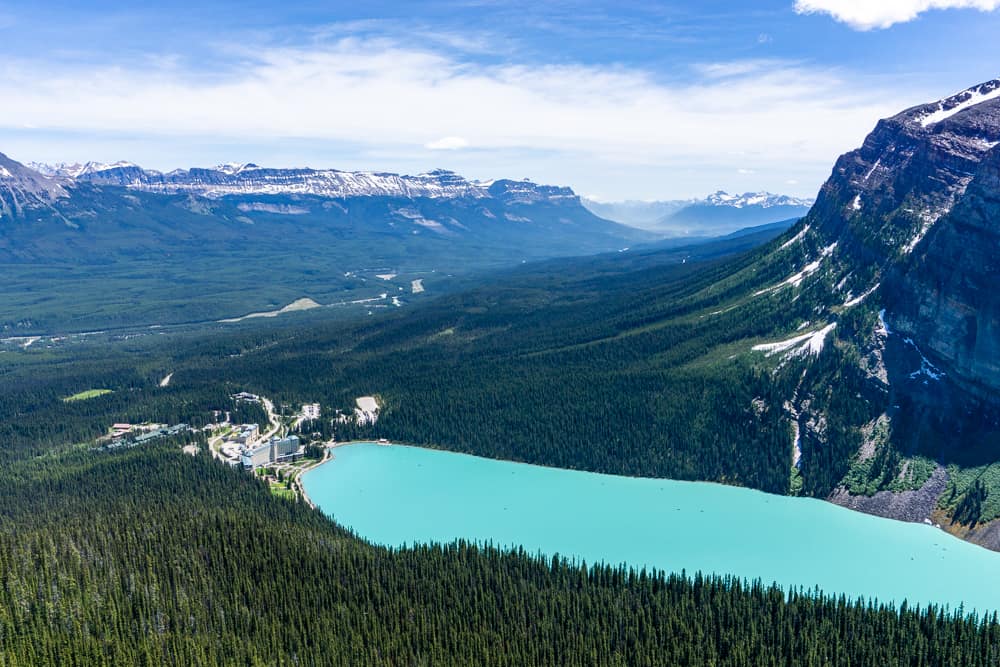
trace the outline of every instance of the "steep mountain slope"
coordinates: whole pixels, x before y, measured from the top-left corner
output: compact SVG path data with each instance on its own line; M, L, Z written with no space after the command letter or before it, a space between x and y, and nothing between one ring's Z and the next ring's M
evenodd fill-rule
M794 258L790 276L754 295L770 295L790 303L806 299L826 331L868 377L859 391L865 402L846 406L829 379L813 368L805 372L786 408L795 421L798 466L806 480L817 459L828 458L846 472L835 499L861 509L911 519L947 518L973 527L976 539L1000 548L995 519L1000 516L1000 487L993 472L1000 455L1000 376L997 353L1000 348L997 299L989 287L996 284L1000 254L996 147L1000 141L1000 81L991 81L935 103L918 106L880 122L861 148L841 157L808 216L767 262L779 261L783 252ZM799 347L766 350L784 360ZM831 431L828 424L845 419L841 433Z
M997 303L989 288L998 276L1000 218L996 204L1000 191L998 168L1000 136L1000 81L992 81L932 104L915 107L879 123L860 149L841 157L794 241L824 266L809 268L830 285L827 302L832 307L839 299L847 309L884 284L884 289L870 301L885 307L883 329L913 340L912 346L923 355L925 370L938 363L967 388L979 387L982 399L995 399L990 390L1000 386L997 364L998 336ZM819 258L807 248L823 248ZM920 377L935 379L925 371Z
M964 195L951 212L930 230L923 242L915 247L913 258L895 277L896 292L892 302L893 323L898 330L923 342L929 354L942 361L969 390L995 400L1000 394L1000 294L997 290L1000 277L1000 151L995 147L984 157Z
M654 236L598 217L583 208L573 190L519 181L470 182L451 172L437 171L416 176L328 171L264 169L248 165L158 173L127 163L46 167L47 176L4 157L0 176L0 256L12 287L0 300L0 329L22 332L193 321L231 317L282 306L305 295L323 304L349 302L392 307L401 290L410 295L412 280L439 281L434 290L447 288L446 277L542 258L617 250ZM54 269L44 280L37 279L47 266ZM257 274L269 276L267 281L247 280Z
M58 182L20 164L0 153L0 218L11 218L23 214L26 209L39 208L51 208L56 200L67 197L68 193Z

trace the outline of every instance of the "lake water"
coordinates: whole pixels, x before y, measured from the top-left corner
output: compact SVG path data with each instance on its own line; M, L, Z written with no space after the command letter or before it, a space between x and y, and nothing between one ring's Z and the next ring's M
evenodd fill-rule
M358 444L336 448L334 460L303 475L307 493L324 512L372 543L393 546L466 539L586 560L678 571L730 574L797 587L819 587L825 592L914 604L936 603L980 611L1000 609L1000 554L956 539L931 526L898 522L860 514L818 500L782 497L723 485L611 476L506 462L441 451L395 445Z

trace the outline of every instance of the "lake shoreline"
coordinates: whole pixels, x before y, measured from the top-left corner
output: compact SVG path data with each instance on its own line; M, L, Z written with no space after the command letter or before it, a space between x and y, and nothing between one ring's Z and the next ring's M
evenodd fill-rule
M336 443L338 466L317 465L307 472L319 471L301 483L310 490L310 501L324 514L368 543L393 548L452 543L458 540L545 555L559 555L577 563L623 565L630 568L733 576L748 582L777 583L785 591L819 589L825 594L878 600L896 605L902 602L986 611L995 609L1000 591L983 584L982 576L1000 583L1000 561L996 553L924 524L889 520L843 508L821 499L788 497L720 483L628 477L492 459L465 453L399 443L381 444L369 440Z
M712 485L730 489L739 489L762 494L776 498L791 498L814 501L830 505L863 515L876 517L906 524L929 525L922 519L909 519L899 514L869 508L863 502L867 497L847 494L837 495L837 490L830 497L822 498L772 493L751 487L728 484L712 480L689 480L628 475L595 471L575 468L565 468L552 465L492 457L428 445L393 441L379 442L372 440L352 440L327 445L327 450L332 450L345 446L371 444L382 446L406 447L422 450L447 453L491 461L528 466L550 470L576 472L621 479L662 481L701 485ZM961 541L981 547L989 551L1000 553L1000 544L995 548L989 545L963 538L937 524L930 524L943 533ZM332 456L309 469L315 470L333 460ZM891 492L879 492L886 495Z

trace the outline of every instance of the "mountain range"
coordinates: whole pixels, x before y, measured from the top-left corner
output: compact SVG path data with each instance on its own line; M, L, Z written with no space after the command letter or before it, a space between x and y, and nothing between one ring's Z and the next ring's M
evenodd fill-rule
M469 181L453 172L441 169L413 176L379 172L350 172L334 170L264 168L253 164L225 164L210 168L180 169L165 173L146 169L129 162L106 164L90 162L83 164L65 164L49 165L34 163L28 166L58 182L67 183L87 183L100 186L115 186L146 192L171 193L189 193L214 199L233 195L308 195L333 198L364 197L428 198L442 199L505 197L525 203L542 199L575 198L575 194L568 188L541 186L525 181Z
M447 277L538 259L612 251L655 239L655 235L600 218L583 207L572 189L511 180L475 182L443 169L410 177L396 174L304 169L271 169L248 165L225 165L212 169L177 170L166 174L143 169L131 163L26 166L0 154L0 261L7 265L11 289L0 301L0 327L24 332L55 326L104 327L97 311L108 310L119 324L183 322L226 317L283 306L309 292L321 302L392 301L389 294L419 278L444 288ZM38 266L61 267L42 288L30 274ZM263 284L248 279L263 272L270 278ZM385 284L380 275L393 275L398 283ZM103 305L93 301L98 293L108 299Z
M727 234L742 228L798 219L807 213L815 200L765 192L731 194L720 190L700 199L652 201L603 202L585 198L582 203L594 213L608 219L671 237L684 236L709 237Z
M540 185L527 181L500 180L470 181L451 171L441 169L413 176L379 172L350 172L334 170L264 168L253 164L228 164L210 168L180 169L165 173L146 169L130 162L69 164L18 163L3 155L0 184L9 194L4 200L13 205L12 191L19 188L23 195L17 203L16 210L45 207L61 198L71 198L74 189L93 187L123 188L130 191L165 194L189 194L210 199L244 195L277 196L309 196L322 198L343 199L356 197L453 200L460 199L496 199L508 204L528 204L542 202L579 202L578 198L570 188ZM16 208L11 206L5 209L11 216Z

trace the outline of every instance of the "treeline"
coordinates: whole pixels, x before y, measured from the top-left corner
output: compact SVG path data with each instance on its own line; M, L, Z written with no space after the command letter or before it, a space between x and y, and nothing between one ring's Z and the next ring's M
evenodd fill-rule
M817 317L813 303L797 303L765 295L723 306L737 295L746 295L787 275L794 268L790 260L756 266L760 252L724 261L713 260L698 266L673 264L596 277L592 270L578 269L579 274L531 274L448 298L401 316L353 328L299 332L273 346L226 361L224 365L204 364L184 375L190 384L212 383L223 377L235 384L254 384L283 402L315 400L350 412L355 396L377 394L384 406L375 427L334 426L339 439L378 437L458 450L492 457L619 474L694 480L717 480L783 494L789 492L792 440L790 424L782 405L799 380L803 366L798 360L775 375L772 363L748 357L749 348L762 337L784 335L790 325ZM841 460L812 459L810 493L820 493L842 477Z
M164 443L113 454L81 452L13 465L0 484L0 665L294 665L352 665L465 664L490 665L871 665L878 664L991 666L1000 661L1000 627L995 616L982 620L932 608L903 610L798 592L788 595L777 589L726 578L671 575L606 566L592 566L463 544L396 550L373 547L353 538L304 504L273 498L262 484L203 455L187 456Z
M619 474L728 482L782 494L789 491L792 442L790 423L782 406L800 380L803 365L798 359L774 374L773 363L747 354L754 341L787 335L789 327L827 314L816 312L816 297L793 301L755 292L790 274L798 259L783 255L761 262L772 246L743 255L683 264L653 252L618 263L605 259L558 263L514 273L493 285L454 295L403 314L352 324L336 323L289 330L266 328L165 342L110 356L104 369L97 360L66 364L50 382L12 396L6 410L0 394L0 422L13 441L26 447L95 435L100 424L144 418L204 423L234 390L264 393L282 404L321 401L327 418L338 409L351 414L356 396L377 395L382 403L381 418L375 427L324 423L310 430L343 439L382 437L501 458ZM854 410L835 448L804 443L804 493L824 496L842 476L854 442ZM100 382L116 392L75 407L56 406L58 394ZM836 381L846 357L831 345L822 362L830 369L814 376ZM176 372L169 388L155 386L167 368ZM53 414L64 433L51 435Z

